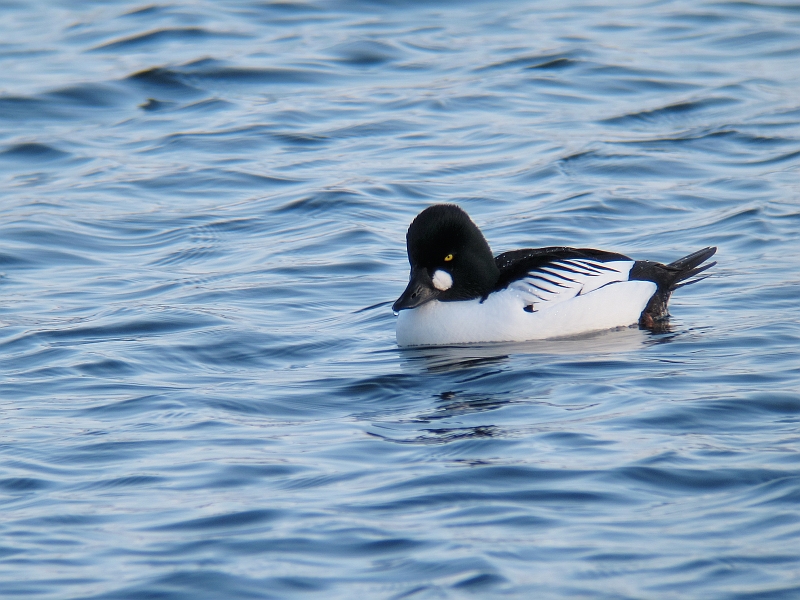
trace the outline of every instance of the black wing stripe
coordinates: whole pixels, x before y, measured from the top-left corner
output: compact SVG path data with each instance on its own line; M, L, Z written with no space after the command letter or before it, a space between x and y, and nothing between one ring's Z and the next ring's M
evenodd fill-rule
M598 275L601 271L597 269L591 264L587 264L571 260L563 260L561 264L567 264L587 272L581 274L593 275Z
M559 294L558 290L549 289L542 285L532 281L525 281L528 287L530 292L535 294L537 293L531 290L537 290L540 294L543 293L550 296ZM540 296L539 295L540 299L544 300L546 299Z
M531 283L529 293L534 294L545 302L546 298L541 296L541 293L548 294L552 296L553 294L557 294L557 292L553 290L549 290ZM538 293L532 290L536 290L540 293Z
M528 280L534 280L534 279L543 281L552 285L562 288L568 288L569 286L560 283L552 280L542 275L534 273L530 273L526 278ZM533 281L529 282L533 285L537 285Z
M546 273L551 274L557 277L562 280L574 283L579 283L578 281L560 273L556 268L552 267L542 267L541 270Z
M611 268L597 262L592 262L586 261L585 264L582 260L581 262L587 266L587 268L592 268L596 270L605 271L610 271L614 272L616 269Z
M590 275L594 275L597 274L592 272L587 269L579 269L570 267L571 263L563 262L554 263L552 264L561 270L585 276ZM576 266L575 264L571 266Z

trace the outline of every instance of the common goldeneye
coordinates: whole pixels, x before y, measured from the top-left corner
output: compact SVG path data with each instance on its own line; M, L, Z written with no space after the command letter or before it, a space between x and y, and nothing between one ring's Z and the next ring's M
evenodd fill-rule
M666 265L649 261L636 261L618 253L583 248L553 247L509 251L494 257L486 240L479 229L462 209L454 205L442 204L428 207L413 220L407 232L407 249L411 269L409 285L392 307L398 315L396 334L399 346L426 346L483 342L522 341L567 336L639 323L642 328L657 329L668 317L667 302L675 289L702 279L688 280L717 263L702 264L716 252L716 247L708 247Z

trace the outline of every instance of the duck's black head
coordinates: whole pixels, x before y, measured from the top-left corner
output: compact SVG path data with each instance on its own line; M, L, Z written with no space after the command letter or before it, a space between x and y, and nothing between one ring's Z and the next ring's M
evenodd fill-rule
M443 301L469 300L486 296L493 288L499 277L499 272L487 242L478 228L460 207L448 204L430 206L420 213L410 225L407 235L407 248L411 271L409 285L393 306L394 311L414 308L435 299Z

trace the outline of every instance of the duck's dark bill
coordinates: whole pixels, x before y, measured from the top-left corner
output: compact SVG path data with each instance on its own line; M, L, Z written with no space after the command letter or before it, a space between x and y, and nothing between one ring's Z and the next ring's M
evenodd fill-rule
M395 312L405 309L411 309L419 306L436 298L440 292L434 288L430 275L424 267L419 269L412 269L409 284L403 293L394 304L392 308Z

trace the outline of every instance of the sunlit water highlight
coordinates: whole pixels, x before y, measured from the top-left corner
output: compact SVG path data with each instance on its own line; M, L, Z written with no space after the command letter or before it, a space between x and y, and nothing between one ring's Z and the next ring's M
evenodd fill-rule
M441 598L469 596L643 598L794 598L800 595L800 197L800 10L792 3L734 2L543 3L192 2L149 5L121 2L8 2L0 5L0 504L0 592L4 598ZM419 209L441 201L460 203L484 230L495 251L542 245L592 246L665 262L707 245L720 247L713 278L674 295L672 332L655 335L632 328L563 341L403 351L396 348L390 305L407 282L404 230Z

